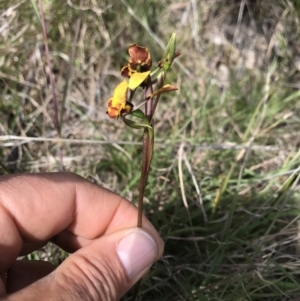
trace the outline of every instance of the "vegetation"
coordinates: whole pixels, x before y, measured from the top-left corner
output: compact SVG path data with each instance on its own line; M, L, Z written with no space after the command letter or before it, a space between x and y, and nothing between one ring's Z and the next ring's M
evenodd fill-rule
M43 33L40 21L31 1L11 0L0 0L0 173L72 171L135 202L140 173L142 131L126 128L122 122L106 117L106 104L121 77L118 71L127 57L127 45L134 43L147 46L156 62L162 55L165 44L174 31L177 36L177 48L182 54L175 62L169 79L179 88L178 92L162 95L155 121L156 139L152 164L145 196L145 212L165 240L165 256L154 266L141 287L142 300L295 300L300 297L299 241L300 189L299 183L300 173L300 123L299 80L300 76L299 17L300 2L288 0L252 1L241 0L179 1L147 1L142 5L133 0L71 1L43 1L52 69L47 68ZM29 258L46 258L58 263L67 255L51 244L33 254ZM49 74L54 75L58 110L53 109L53 93L49 84ZM55 126L56 112L59 122L59 129ZM123 300L130 300L129 293Z

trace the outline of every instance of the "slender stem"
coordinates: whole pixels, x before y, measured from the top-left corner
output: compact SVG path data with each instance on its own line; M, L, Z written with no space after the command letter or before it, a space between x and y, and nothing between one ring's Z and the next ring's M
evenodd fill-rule
M141 176L139 185L138 208L138 212L137 227L142 227L143 204L144 194L150 168L151 161L153 149L153 137L150 137L149 130L146 128L144 129L143 140L142 164L141 171ZM152 117L152 99L149 99L145 104L145 114L149 121ZM147 78L145 94L145 99L152 94L153 90L151 80L150 76Z
M148 154L149 134L148 129L144 129L143 142L143 146L142 161L141 176L139 186L138 207L138 212L137 227L142 227L143 204L143 198L148 176Z
M39 6L40 15L42 28L45 47L45 51L48 68L48 72L50 83L52 98L54 113L54 125L56 129L58 138L61 138L61 127L59 119L58 108L57 100L56 96L55 87L55 82L54 77L52 71L52 67L50 58L50 54L48 44L48 40L46 28L46 25L43 11L42 0L38 0ZM60 167L62 172L64 170L63 161L63 156L61 147L60 143L57 151L60 161L61 166Z
M138 207L138 211L137 226L142 228L143 224L143 219L144 195L151 164L154 142L154 121L152 120L154 111L153 110L153 103L152 99L147 100L147 97L153 93L153 89L151 80L150 75L147 80L145 95L145 101L146 99L145 108L145 114L148 120L151 121L151 125L153 130L152 136L147 128L144 129L143 142L142 166L141 171L141 177L139 187ZM138 299L142 282L142 278L135 284L132 299L133 301L137 301Z
M62 99L63 99L61 107L60 116L60 129L59 127L60 132L59 133L61 137L62 128L63 118L65 111L65 106L69 89L69 85L70 87L72 83L72 77L74 61L76 53L77 43L79 36L81 24L82 10L79 10L79 14L76 22L75 31L75 36L72 45L70 60L68 67L67 73L65 86L64 88L63 95ZM81 8L83 0L81 0L79 4L79 8Z
M153 116L159 101L160 97L161 94L158 94L155 99L152 105L152 115L150 120L152 120ZM164 72L163 76L159 79L158 89L161 89L159 88L163 87L166 77L166 73Z
M150 98L145 104L145 114L149 121L151 120L152 112L152 99ZM153 89L152 85L151 78L152 77L148 76L146 86L145 96L145 100L147 100L147 97L153 93Z
M47 31L46 30L45 21L43 11L42 2L43 1L39 0L39 6L41 21L43 32L44 42L45 46L46 58L48 67L48 71L51 89L52 94L52 98L54 110L54 124L57 131L58 136L60 139L60 128L58 112L58 108L55 90L55 84L51 67L50 55L48 45Z
M146 128L144 129L143 140L142 164L141 171L141 176L139 185L138 206L138 210L137 227L142 228L143 206L143 202L144 194L150 169L151 162L153 150L154 140L154 134L150 135L149 130ZM152 108L153 104L152 103L152 98L145 102L145 114L149 121L152 119L153 113ZM133 293L132 300L134 301L138 300L139 296L142 279L140 279L135 285ZM148 76L145 94L145 99L153 93L153 89L150 76ZM150 125L153 127L153 120Z

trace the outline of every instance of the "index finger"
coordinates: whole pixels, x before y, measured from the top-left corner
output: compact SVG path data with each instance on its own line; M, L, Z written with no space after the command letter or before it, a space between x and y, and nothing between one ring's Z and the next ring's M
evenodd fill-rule
M69 173L52 173L48 174L37 174L10 176L0 176L0 227L6 230L0 232L0 271L12 263L19 254L25 242L33 243L46 241L56 235L56 242L60 245L68 245L74 249L82 247L94 239L103 235L124 229L136 226L137 210L135 206L123 198L76 175ZM158 238L157 232L148 220L144 217L143 227L151 233L154 238Z

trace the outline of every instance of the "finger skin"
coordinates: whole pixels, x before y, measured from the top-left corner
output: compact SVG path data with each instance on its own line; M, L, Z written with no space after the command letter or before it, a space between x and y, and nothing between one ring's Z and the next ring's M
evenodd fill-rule
M26 301L53 300L92 301L104 301L108 300L115 301L120 299L125 293L148 269L143 271L133 279L129 279L125 272L121 263L117 258L116 249L116 244L125 236L132 232L132 229L127 229L100 238L95 240L91 243L68 257L54 272L25 288L0 299L2 301ZM159 251L158 257L160 257L162 249Z
M136 226L137 210L134 205L114 193L89 182L78 176L70 173L53 173L51 174L36 174L0 177L0 228L5 230L0 232L0 274L5 273L19 255L33 250L38 246L42 246L50 239L69 252L73 252L92 243L97 238L117 232L124 229L128 229ZM157 245L162 246L161 239L149 221L144 216L143 228L147 230L157 242Z

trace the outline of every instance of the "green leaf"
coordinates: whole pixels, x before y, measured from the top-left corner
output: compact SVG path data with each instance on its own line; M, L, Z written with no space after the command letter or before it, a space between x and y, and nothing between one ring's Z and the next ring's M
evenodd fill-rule
M38 19L40 24L41 24L41 19L40 15L39 10L36 4L36 1L32 0L30 2Z
M139 109L136 110L131 112L130 116L131 115L137 118L142 120L142 122L136 122L125 117L128 115L123 115L122 118L124 123L128 126L135 129L143 129L147 128L149 131L150 136L151 138L153 134L153 130L151 126L149 121L143 112Z

